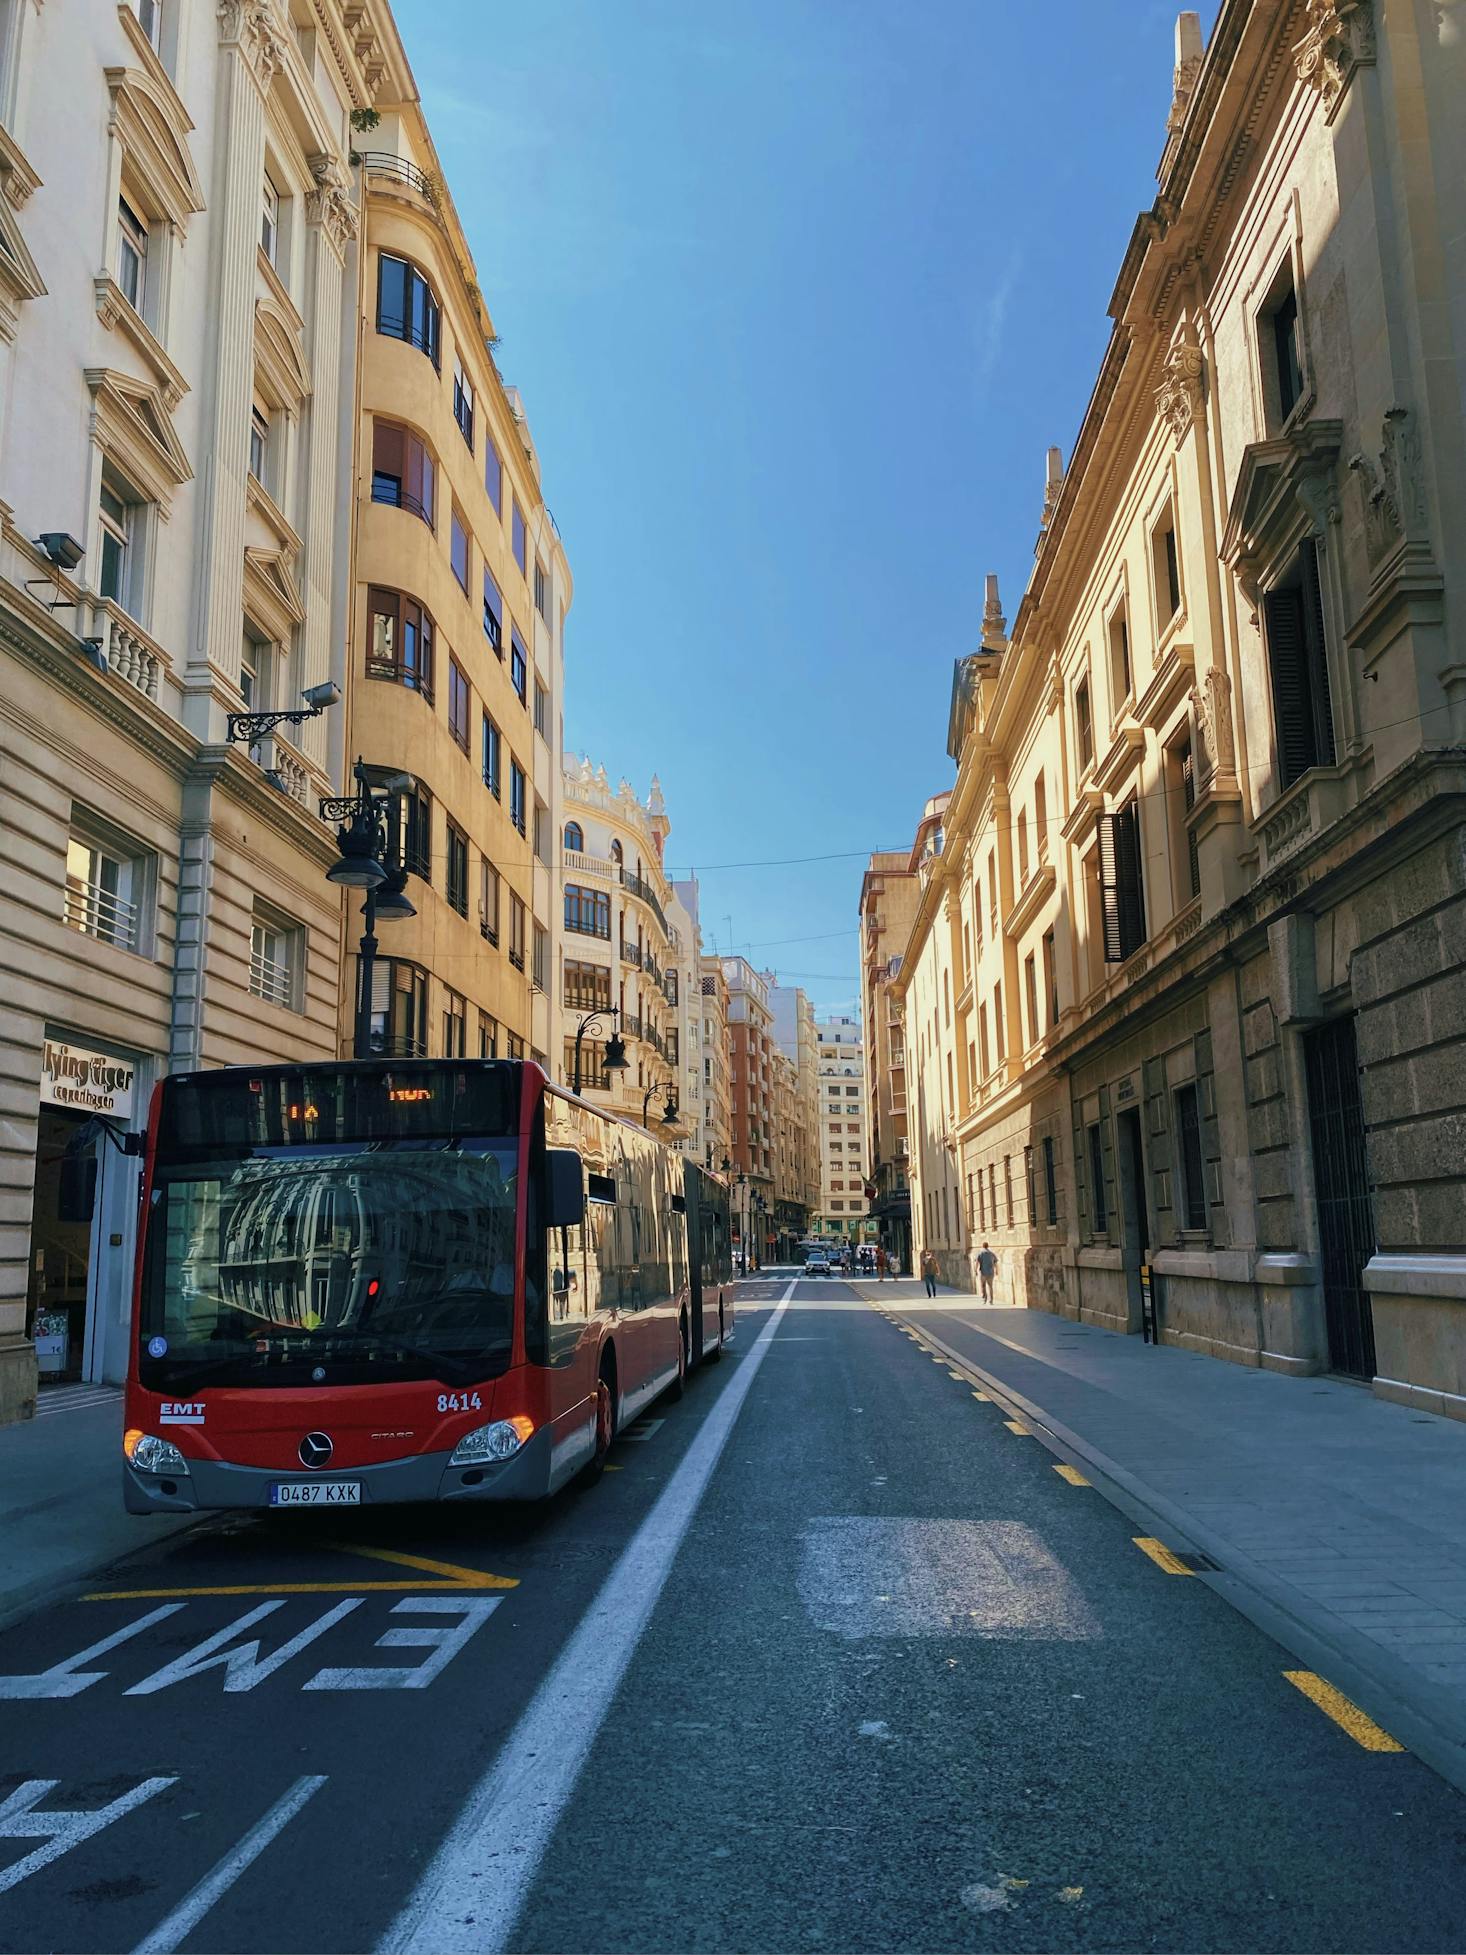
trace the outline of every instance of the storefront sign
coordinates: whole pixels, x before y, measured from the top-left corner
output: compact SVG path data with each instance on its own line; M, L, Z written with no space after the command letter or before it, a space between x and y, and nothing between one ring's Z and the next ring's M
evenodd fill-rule
M135 1065L112 1056L48 1039L44 1042L40 1102L130 1120L134 1110Z

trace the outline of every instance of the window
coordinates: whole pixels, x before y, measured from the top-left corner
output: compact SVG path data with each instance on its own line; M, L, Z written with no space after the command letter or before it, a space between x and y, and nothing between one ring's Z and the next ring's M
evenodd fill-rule
M143 311L146 294L149 236L147 227L127 199L119 196L118 205L117 261L117 282L127 300L140 315Z
M369 627L367 677L396 683L417 691L430 706L433 702L433 662L435 631L431 616L416 600L406 594L379 587L368 588Z
M1026 1145L1023 1150L1024 1175L1027 1206L1027 1217L1030 1228L1036 1226L1038 1219L1036 1199L1034 1156L1032 1145Z
M497 870L485 856L481 861L480 900L479 910L481 935L495 948L499 943L500 909L500 880Z
M485 446L485 488L496 513L502 518L503 469L500 454L491 436L486 431Z
M262 486L267 484L266 468L269 448L270 422L268 412L257 403L252 408L249 439L249 472Z
M432 457L419 437L400 425L375 419L373 431L373 464L372 501L404 509L416 515L432 529L435 525L434 509L436 468Z
M272 265L276 263L279 240L280 195L268 176L262 178L260 245Z
M510 923L509 956L512 965L523 972L525 966L526 942L526 906L520 897L510 892Z
M404 869L426 881L431 880L431 858L432 802L429 792L418 784L391 797L388 818L390 858L395 866Z
M512 1060L522 1060L525 1052L525 1042L522 1036L507 1032L505 1036L506 1050L506 1057Z
M1197 1085L1192 1083L1178 1089L1175 1095L1175 1105L1184 1226L1189 1231L1204 1231L1207 1226L1207 1207L1204 1180Z
M1284 290L1277 297L1267 318L1267 336L1271 343L1273 374L1277 394L1279 426L1286 421L1303 393L1302 361L1300 356L1299 317L1296 292L1290 276Z
M252 712L264 712L272 710L275 704L275 656L272 644L256 637L247 624L242 636L241 653L240 690L246 710Z
M534 685L533 721L536 732L548 741L549 735L549 694L536 678Z
M501 756L502 744L500 731L488 713L483 712L481 726L481 767L483 783L496 798L501 798Z
M447 902L461 915L466 916L468 908L468 877L469 847L467 837L450 820L446 825L446 858L445 891Z
M1095 1234L1108 1233L1108 1219L1101 1126L1097 1123L1089 1126L1088 1133L1090 1186L1092 1213L1092 1229Z
M122 949L137 951L141 941L142 891L146 858L128 848L120 838L92 829L89 824L79 823L74 809L72 831L68 842L63 921L80 933Z
M161 50L163 0L137 0L136 12L146 38L156 51Z
M536 610L548 624L548 577L543 565L537 558L534 570L534 599Z
M143 537L146 505L127 487L109 464L104 466L99 501L101 544L100 595L114 601L135 617L141 613L143 593Z
M516 627L511 627L510 675L514 690L522 705L527 705L528 689L528 669L527 656Z
M998 1065L1003 1065L1006 1055L1006 1035L1005 1016L1001 980L994 985L993 1003L995 1047Z
M618 867L624 864L624 854L623 847L619 839L612 839L610 846L610 858Z
M546 805L536 797L534 808L533 825L533 847L535 855L548 866L550 861L549 826L549 811Z
M1012 1178L1011 1155L1005 1154L1003 1158L1006 1224L1010 1230L1014 1224L1013 1182Z
M542 991L547 988L549 964L549 937L543 927L536 923L533 927L531 974L534 985Z
M440 366L440 312L438 302L429 284L417 268L405 260L383 253L379 260L377 329L380 333L406 341L428 356L436 368Z
M582 827L578 822L570 821L565 824L563 841L565 849L577 852L584 853L584 835Z
M373 967L370 1042L373 1055L388 1057L423 1057L427 1055L427 975L420 967L401 959L378 959Z
M455 503L451 515L450 538L450 562L453 574L467 596L469 588L470 547L466 521Z
M1133 680L1128 623L1128 607L1123 601L1109 620L1108 637L1110 660L1110 696L1112 721L1117 718L1124 703L1130 698L1133 688Z
M527 786L525 772L511 756L510 765L510 814L512 823L521 835L527 835Z
M1285 791L1312 767L1334 765L1335 755L1324 617L1316 546L1312 538L1302 541L1285 580L1263 597L1265 633L1271 677L1280 786Z
M1034 953L1028 953L1024 967L1025 989L1028 1023L1028 1045L1037 1043L1040 1031L1039 1005L1036 960Z
M301 930L256 903L252 921L248 987L253 994L268 1002L287 1009L299 1010L297 974L301 960Z
M493 1059L498 1057L499 1030L497 1021L480 1009L478 1016L478 1056L482 1059Z
M501 593L486 564L484 574L483 626L485 634L497 655L502 658L502 630L503 602Z
M467 675L456 659L450 655L449 714L450 734L465 754L469 752L470 704L470 685Z
M986 1211L985 1178L980 1168L975 1179L977 1202L978 1223L981 1230L985 1230L987 1226Z
M1075 715L1076 737L1081 769L1086 770L1093 764L1094 754L1093 721L1090 682L1087 674L1078 684L1075 694Z
M1049 1225L1056 1225L1059 1218L1055 1150L1054 1142L1051 1136L1045 1136L1042 1143L1045 1179L1047 1221Z
M669 969L665 974L664 991L668 1004L675 1007L679 1004L679 973L674 969Z
M979 1050L982 1079L986 1079L991 1071L990 1058L988 1017L988 1004L984 1000L979 1007Z
M610 968L590 962L567 960L564 966L564 1003L567 1008L583 1013L598 1010L609 1010L612 1002Z
M1179 882L1178 899L1184 905L1200 894L1199 852L1196 836L1187 819L1196 801L1192 743L1189 736L1168 751L1167 760L1170 779L1174 856ZM1184 879L1179 865L1184 862Z
M1034 805L1035 835L1038 862L1042 865L1048 860L1048 825L1046 795L1046 781L1044 773L1040 771L1036 778Z
M467 1056L466 1048L467 1009L464 999L457 993L445 989L443 1013L443 1045L442 1056L446 1058L463 1058Z
M474 445L474 397L472 385L465 374L460 360L455 356L453 387L453 410L455 420L470 451Z
M1163 630L1181 610L1181 593L1174 511L1169 503L1152 533L1151 550L1158 627Z
M608 892L586 886L567 884L564 893L564 918L567 931L599 937L609 942L611 937L610 897Z
M1026 884L1028 879L1029 859L1028 818L1026 809L1019 809L1016 827L1019 876L1019 886L1021 890Z
M996 1168L994 1163L989 1162L987 1176L988 1184L988 1209L991 1225L996 1228L999 1220L997 1200L996 1177Z
M527 535L524 517L516 499L512 498L512 510L511 534L513 556L522 576L527 575Z
M1050 1028L1057 1025L1059 1018L1059 1003L1057 982L1056 941L1054 930L1050 929L1044 936L1042 941L1044 980L1048 1006L1048 1024Z
M1145 942L1146 930L1138 802L1132 798L1118 813L1098 815L1098 863L1104 963L1122 963Z

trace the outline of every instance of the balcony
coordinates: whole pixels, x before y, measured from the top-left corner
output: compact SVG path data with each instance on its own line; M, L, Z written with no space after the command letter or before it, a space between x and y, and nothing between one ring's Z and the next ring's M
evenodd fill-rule
M672 933L661 903L650 883L644 878L623 868L620 873L620 882L629 892L647 904L652 910L665 936L670 940Z
M617 865L609 859L578 851L566 849L562 852L566 872L578 879L588 877L611 882L616 880Z
M638 969L643 967L643 953L640 945L622 939L620 946L620 956L622 962Z
M385 152L368 151L360 153L360 162L367 176L386 178L416 191L435 211L438 206L438 193L435 181L418 166L407 159Z
M603 995L595 990L567 984L563 992L563 1004L566 1009L581 1015L594 1012L609 1012L611 1008L611 998L608 988Z
M643 1037L643 1022L640 1016L623 1013L620 1018L619 1024L621 1033L624 1037L639 1039Z

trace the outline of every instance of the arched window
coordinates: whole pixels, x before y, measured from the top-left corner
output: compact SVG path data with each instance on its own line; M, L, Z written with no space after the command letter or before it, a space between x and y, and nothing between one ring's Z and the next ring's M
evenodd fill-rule
M624 854L621 842L613 839L610 848L611 859L620 866L623 862Z
M584 839L582 827L579 823L572 821L565 824L564 835L564 845L566 849L580 852L584 852Z

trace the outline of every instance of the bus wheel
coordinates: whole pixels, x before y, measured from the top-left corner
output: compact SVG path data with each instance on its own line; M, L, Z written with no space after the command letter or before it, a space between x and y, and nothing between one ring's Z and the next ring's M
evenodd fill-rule
M592 1458L577 1476L576 1485L587 1488L594 1486L602 1476L615 1435L616 1423L615 1413L614 1372L609 1364L603 1364L597 1383L595 1451Z
M705 1362L716 1363L720 1361L723 1355L723 1347L725 1339L725 1321L723 1308L720 1302L719 1312L718 1337L717 1344L705 1353Z
M669 1402L679 1400L684 1394L688 1371L689 1336L687 1320L685 1316L679 1320L678 1339L678 1364L675 1380L667 1389L665 1394Z

